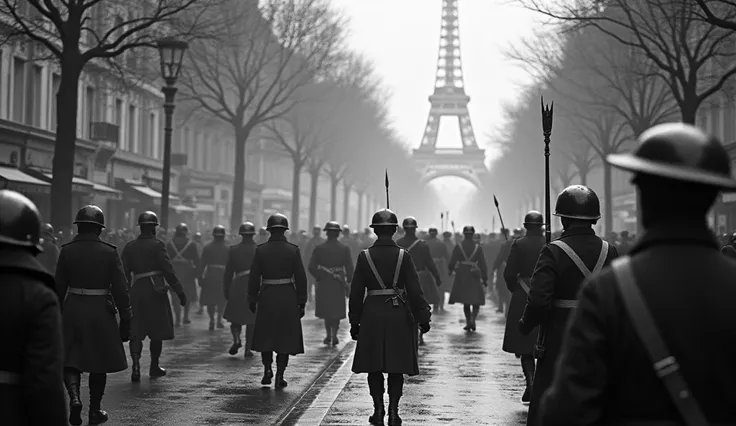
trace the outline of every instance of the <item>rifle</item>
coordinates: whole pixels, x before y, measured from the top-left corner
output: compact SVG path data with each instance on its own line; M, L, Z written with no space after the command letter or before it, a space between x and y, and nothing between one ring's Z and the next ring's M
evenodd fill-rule
M322 265L318 265L318 269L328 274L335 280L341 283L345 290L347 296L349 296L349 286L346 279L342 275L335 271ZM344 266L343 269L344 272Z
M502 233L504 236L506 241L508 241L508 231L505 226L502 217L500 210L499 203L495 194L494 195L494 203L498 213L502 228ZM506 232L503 231L506 230Z

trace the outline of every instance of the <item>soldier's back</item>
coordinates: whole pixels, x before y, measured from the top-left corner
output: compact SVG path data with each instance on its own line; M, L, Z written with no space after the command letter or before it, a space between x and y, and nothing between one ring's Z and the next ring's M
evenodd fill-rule
M271 278L275 279L286 278L291 278L295 272L295 258L298 257L300 252L298 246L289 242L284 239L283 241L279 240L271 240L258 246L256 250L256 258L259 263L259 268L264 278Z
M161 240L153 236L142 235L137 238L127 243L123 251L122 258L126 268L135 273L140 273L154 271L160 268L158 256L151 256L154 252L162 250L166 251L166 244Z
M525 236L515 241L514 246L518 253L516 254L518 263L518 273L523 277L531 277L535 266L539 257L540 252L547 242L543 235L535 235L533 236Z
M87 234L78 234L73 240L63 245L60 253L57 277L63 277L66 282L76 288L95 289L108 289L111 282L110 268L114 266L117 259L117 248L113 245L103 241L98 237Z

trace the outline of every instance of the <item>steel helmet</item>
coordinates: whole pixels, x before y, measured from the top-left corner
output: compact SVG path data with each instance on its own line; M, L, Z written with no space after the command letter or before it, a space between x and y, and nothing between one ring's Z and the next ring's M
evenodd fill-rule
M416 229L418 226L416 219L412 216L410 216L405 218L402 222L402 228L407 229Z
M556 216L584 220L597 220L601 218L600 208L600 204L597 194L591 189L582 185L573 185L564 189L557 198L554 215Z
M212 235L215 237L222 237L226 236L226 231L225 227L221 225L218 225L213 228Z
M138 218L138 225L154 225L158 226L159 225L159 221L157 216L154 212L150 211L146 211L146 212L141 213Z
M41 221L39 212L34 203L21 194L10 190L0 190L0 243L10 245L29 248L34 252L39 254L42 250L40 243Z
M463 230L463 234L467 235L471 234L475 234L475 231L474 226L464 226Z
M253 223L249 222L244 222L244 223L240 225L238 233L241 235L251 235L255 234L255 227Z
M531 210L525 216L523 225L527 227L530 226L540 226L544 224L544 220L542 215L539 211Z
M375 228L381 226L398 226L398 219L395 213L388 209L382 209L373 214L370 227Z
M340 224L336 221L330 221L325 224L324 229L325 232L330 231L336 231L340 232L341 230Z
M287 217L284 214L277 213L270 216L267 221L267 230L275 229L276 228L289 229L289 225Z
M103 212L98 206L94 205L87 205L78 210L73 224L87 223L97 225L105 229L105 221Z

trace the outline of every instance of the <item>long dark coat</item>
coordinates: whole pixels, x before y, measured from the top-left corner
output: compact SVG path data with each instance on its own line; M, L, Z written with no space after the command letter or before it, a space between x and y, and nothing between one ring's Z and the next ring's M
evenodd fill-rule
M235 277L242 272L250 271L257 246L253 240L247 240L229 248L227 264L223 278L223 292L227 299L226 305L223 318L235 324L244 325L250 325L255 324L255 314L249 310L248 287L249 274L238 277Z
M449 301L450 304L459 303L471 305L485 305L485 294L481 280L488 280L487 267L482 248L473 241L472 238L466 238L454 248L448 268L450 272L455 272L455 280ZM473 276L471 272L471 266L462 262L472 262L477 264L480 269L480 277ZM467 260L465 256L469 257Z
M330 239L314 248L309 262L308 271L316 280L316 300L315 317L330 320L339 320L346 317L346 302L348 283L352 280L353 272L352 255L349 248L335 239ZM339 275L340 279L335 279L331 273L325 271L319 267L328 269Z
M253 350L260 352L273 352L294 355L304 353L303 338L300 314L300 308L307 303L307 289L306 274L298 246L288 242L284 236L275 234L271 236L267 242L257 247L249 278L248 295L250 299L257 302L256 319L253 338ZM293 284L262 284L262 280L271 279L291 279L295 280Z
M715 236L704 226L670 224L649 228L630 252L633 272L637 285L670 352L676 359L693 396L698 402L710 424L736 424L736 390L733 380L736 375L736 365L733 361L734 340L736 336L736 310L733 305L736 295L736 263L720 254ZM607 267L600 275L584 284L579 299L579 306L572 315L552 385L542 402L541 417L545 426L576 426L625 422L668 421L680 423L678 414L659 378L655 373L642 342L629 319L612 272Z
M229 252L229 248L223 239L216 239L205 246L202 253L198 275L201 288L200 300L200 304L207 306L214 305L224 307L226 303L223 287L223 279L228 258Z
M505 331L502 349L506 352L518 355L532 355L537 336L537 329L526 335L520 333L518 323L522 316L526 305L527 291L519 282L517 276L523 279L528 286L540 253L546 242L544 235L528 235L514 241L511 246L503 274L507 286L512 295L507 314Z
M54 288L54 279L28 250L0 246L0 333L3 339L0 354L0 370L20 375L17 385L0 384L0 411L3 425L34 426L68 426L63 374L64 360L60 308Z
M168 255L174 268L174 270L184 290L188 302L193 303L198 301L196 284L197 272L199 270L200 258L200 251L197 243L185 236L174 236L171 241L167 243ZM174 303L178 303L174 298Z
M419 373L416 334L417 324L429 323L431 318L431 310L423 295L411 254L404 254L396 286L401 289L405 289L408 306L400 302L398 307L394 307L390 301L386 302L387 296L366 296L366 290L378 290L382 288L369 266L365 253L361 252L358 256L349 302L349 317L351 325L360 325L360 330L352 369L353 373L368 373L377 372L415 375ZM387 287L391 286L395 272L400 248L391 239L378 239L369 250L371 257L382 280ZM410 320L409 309L413 313L414 321Z
M519 329L522 334L531 334L532 330L544 322L546 329L545 354L543 358L538 360L532 390L532 394L528 416L528 426L538 425L538 413L541 397L551 384L555 363L559 356L568 318L573 309L552 307L554 299L576 300L584 278L583 274L563 250L554 245L545 245L541 252L531 279L530 291L522 318L519 324ZM573 228L562 233L559 239L563 241L575 251L589 270L593 270L601 252L603 242L591 228ZM610 244L605 266L618 256L616 248Z
M449 264L451 256L455 248L455 244L451 237L449 238L443 238L442 242L445 246L447 251L447 260L445 266L446 270L443 274L442 283L440 287L440 293L451 293L454 285L455 277L454 275L449 276Z
M113 373L127 369L126 356L120 336L117 319L107 304L113 299L121 319L131 319L131 311L128 284L117 249L114 245L102 241L96 234L77 234L72 241L62 246L56 271L56 282L59 299L62 303L63 326L65 349L65 366L89 373ZM67 294L68 288L104 290L109 290L109 296L98 296Z
M496 282L496 285L499 297L499 303L506 306L505 314L508 314L508 306L510 306L512 296L512 292L510 290L509 284L506 279L504 273L511 247L516 239L515 237L510 240L502 242L493 264L493 269L498 271Z
M441 298L444 292L443 287L446 287L445 282L451 280L448 276L448 266L450 258L451 249L448 249L446 244L435 237L429 237L426 241L430 251L431 256L436 266L441 278L442 284L439 289Z
M38 254L36 258L40 264L41 263L49 274L54 275L55 273L59 255L60 254L60 250L53 240L44 238L42 242L42 246L43 252Z
M174 338L174 329L172 312L168 294L159 292L154 289L153 282L162 283L164 279L175 293L183 290L176 275L167 251L165 243L152 235L139 235L137 239L130 242L123 249L122 260L126 277L131 277L132 272L137 275L149 272L159 271L163 274L150 278L143 278L131 283L130 295L133 314L131 330L131 337L142 340L147 337L153 340L170 340Z
M441 279L439 272L433 258L429 247L426 241L420 240L415 236L406 235L395 242L398 246L408 251L412 256L425 299L430 304L438 304L440 295L437 284ZM413 243L415 245L409 250Z

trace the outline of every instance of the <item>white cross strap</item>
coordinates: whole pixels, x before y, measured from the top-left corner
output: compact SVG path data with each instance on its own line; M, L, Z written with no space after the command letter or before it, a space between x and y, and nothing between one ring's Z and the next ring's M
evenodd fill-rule
M600 272L604 264L608 254L609 246L606 241L602 241L601 250L596 264L592 271L590 271L574 250L571 247L561 240L556 240L550 243L550 244L558 247L563 250L568 257L573 261L585 278L589 278L591 276Z
M407 249L408 252L412 252L410 251L421 241L418 239L414 241Z
M186 245L181 249L183 250L178 250L173 242L173 241L170 243L176 255L173 260L173 261L182 262L189 262L189 260L185 259L183 256L183 254L188 248L192 243L192 240L189 240Z
M473 251L470 256L467 256L467 255L463 248L461 244L456 245L458 246L466 262L471 262L471 259L474 257L478 250L478 245L476 244Z
M378 282L382 289L388 289L380 276L370 255L369 248L363 251L374 276ZM393 279L392 288L395 287L398 281L400 271L405 251L402 249L400 249Z

